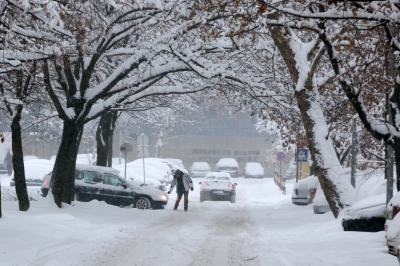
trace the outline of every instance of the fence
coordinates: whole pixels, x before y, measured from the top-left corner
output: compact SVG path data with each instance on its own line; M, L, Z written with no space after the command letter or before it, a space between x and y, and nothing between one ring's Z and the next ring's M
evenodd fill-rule
M286 188L285 186L286 182L286 178L284 177L280 174L279 174L277 170L275 170L274 173L274 180L275 184L279 187L283 194L286 195Z

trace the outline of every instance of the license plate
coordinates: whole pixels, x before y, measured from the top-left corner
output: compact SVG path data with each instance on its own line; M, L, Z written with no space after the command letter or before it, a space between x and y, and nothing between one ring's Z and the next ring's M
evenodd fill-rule
M224 194L224 191L213 191L213 193L218 194Z

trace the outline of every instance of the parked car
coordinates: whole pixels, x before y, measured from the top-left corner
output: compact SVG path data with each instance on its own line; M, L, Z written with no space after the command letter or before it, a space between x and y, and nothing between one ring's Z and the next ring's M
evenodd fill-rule
M284 179L285 177L287 181L288 180L292 179L296 177L296 173L297 165L296 167L297 162L292 158L289 164L289 168L288 169L284 175Z
M217 172L223 172L228 173L233 177L239 177L239 166L237 162L234 158L220 158L216 165L217 169Z
M206 162L194 162L191 167L190 169L191 177L196 178L196 177L200 177L204 178L207 174L211 172L211 169L208 163Z
M353 231L376 232L385 230L386 214L386 193L378 195L371 196L357 202L350 207L346 210L342 220L342 226L345 231Z
M327 201L320 184L317 178L317 186L314 198L312 202L313 204L313 208L314 214L323 214L331 211L330 207Z
M386 209L387 213L387 218L385 226L386 235L388 248L388 253L398 257L400 262L400 254L399 250L400 240L400 215L396 215L400 212L400 192L397 192L389 202Z
M260 163L256 162L247 162L244 169L244 177L247 178L264 178L264 169Z
M26 186L41 186L42 182L42 180L40 179L25 179L26 181ZM10 186L13 187L15 186L15 182L13 177L12 180L10 182Z
M181 170L185 169L185 167L182 161L183 160L171 158L165 158L164 160L168 161L169 162L173 165L175 165Z
M119 206L132 206L141 209L162 209L167 203L168 197L166 193L151 186L141 185L142 186L137 186L119 176L119 171L112 168L89 165L83 165L77 164L75 175L75 200L85 202L95 200L104 201L109 204ZM43 197L47 195L51 184L51 173L44 176L41 189Z
M24 161L25 174L26 184L28 186L41 186L42 182L42 179L44 175L53 169L54 163L49 160L45 159L34 159L38 157L34 156L26 156L23 158L27 160ZM10 183L10 186L15 186L14 178L13 177Z
M236 203L236 189L237 183L232 183L231 176L227 173L215 172L211 172L206 175L204 182L198 182L201 186L200 191L200 202L207 201L213 201L220 200L229 201L232 203Z
M312 203L316 193L318 183L318 179L314 176L311 176L307 178L302 180L300 180L294 184L294 188L292 194L292 203L296 205L304 205L302 206L308 205Z

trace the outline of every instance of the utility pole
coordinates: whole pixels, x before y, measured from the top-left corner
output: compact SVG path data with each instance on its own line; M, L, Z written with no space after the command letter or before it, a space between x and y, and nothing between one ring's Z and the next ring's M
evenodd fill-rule
M386 158L387 162L386 166L387 166L386 170L387 182L387 191L386 204L388 204L390 200L393 196L393 149L391 145L387 145L387 149ZM390 61L390 74L394 81L395 78L395 57L392 51ZM387 105L388 111L389 121L388 121L390 125L393 125L393 115L391 110L390 99L390 95L389 93L388 102L388 107ZM394 35L396 30L392 27L391 31L392 35Z
M352 144L351 157L352 155L351 162L351 183L354 188L356 187L356 182L355 178L356 170L356 166L357 148L357 139L356 124L356 120L354 117L353 121L352 136Z

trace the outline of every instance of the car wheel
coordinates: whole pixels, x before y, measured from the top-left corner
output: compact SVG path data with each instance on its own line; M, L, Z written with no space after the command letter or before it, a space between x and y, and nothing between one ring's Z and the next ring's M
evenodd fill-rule
M150 209L151 208L151 204L149 200L145 197L141 197L136 201L135 206L138 209L142 209L142 210L146 209Z
M231 204L232 203L235 203L236 201L235 196L232 196L230 199Z
M74 201L80 201L79 198L80 198L78 193L76 191L74 194Z

